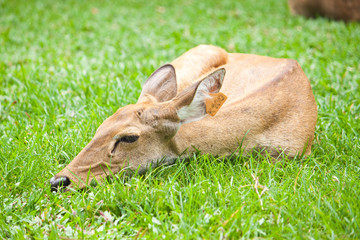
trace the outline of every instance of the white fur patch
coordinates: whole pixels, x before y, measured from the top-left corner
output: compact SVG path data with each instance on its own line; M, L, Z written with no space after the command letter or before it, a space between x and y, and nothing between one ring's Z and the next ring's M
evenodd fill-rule
M201 120L206 114L205 110L205 106L203 102L196 102L196 105L193 101L189 106L186 106L180 109L179 109L177 113L183 124L195 121Z
M201 82L197 89L195 95L191 104L180 109L179 109L177 113L183 124L191 122L200 120L206 115L205 100L210 97L209 92L214 93L219 91L219 84L221 87L221 82L224 75L224 71L216 71ZM220 85L219 83L220 80Z

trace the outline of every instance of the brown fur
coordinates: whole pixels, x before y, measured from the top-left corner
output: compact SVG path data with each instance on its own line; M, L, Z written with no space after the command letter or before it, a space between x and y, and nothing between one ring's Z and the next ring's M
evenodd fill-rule
M93 178L100 179L108 174L108 167L115 173L125 168L145 170L149 164L162 159L170 163L179 156L185 157L191 156L195 148L204 153L209 153L215 155L228 155L234 152L242 141L245 153L254 148L264 149L272 155L277 156L282 150L291 157L302 153L305 147L305 155L310 154L317 117L317 108L309 81L296 61L287 59L280 59L246 54L226 53L223 49L212 46L202 45L190 50L172 62L176 70L177 84L177 94L174 98L172 90L162 86L173 86L167 81L176 81L165 71L171 71L171 66L163 67L165 81L156 77L150 78L145 85L138 103L120 108L115 114L104 121L91 141L66 168L59 172L56 177L66 176L80 187L85 185L81 182L86 182L88 172L91 172L89 180ZM184 124L178 114L181 109L193 102L198 91L198 87L204 80L198 81L219 68L223 68L227 71L224 80L216 79L216 84L212 88L216 87L227 96L227 100L214 117L206 115L203 119ZM115 141L114 136L118 138L130 135L140 135L139 139L133 143L120 143L114 148ZM161 90L160 98L154 91L154 85ZM166 96L163 92L169 92L170 96Z
M360 0L288 0L289 6L293 14L302 15L306 17L315 17L319 15L322 16L337 20L352 21L360 21Z

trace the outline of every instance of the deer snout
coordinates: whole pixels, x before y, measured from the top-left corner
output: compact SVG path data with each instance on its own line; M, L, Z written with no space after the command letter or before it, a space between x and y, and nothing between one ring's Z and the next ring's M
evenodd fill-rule
M51 191L58 191L64 188L65 188L71 184L71 182L69 178L65 176L63 176L57 177L55 176L50 179L51 189Z

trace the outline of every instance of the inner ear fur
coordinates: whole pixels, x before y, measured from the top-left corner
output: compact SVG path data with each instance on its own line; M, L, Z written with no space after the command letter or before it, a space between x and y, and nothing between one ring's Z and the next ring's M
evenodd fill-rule
M155 99L159 102L163 102L168 101L172 99L176 96L177 92L177 85L175 68L170 64L165 64L154 72L147 80L144 85L138 101L138 103L153 99Z
M183 123L195 121L200 119L206 115L205 99L210 98L209 93L217 93L220 91L226 71L222 68L215 71L198 82L192 85L185 89L174 98L171 102L172 106L176 109L178 116Z
M209 93L217 93L220 91L223 81L226 72L224 68L220 68L207 76L201 80L186 88L175 97L172 101L172 105L177 109L179 109L185 106L187 106L191 104L197 94L201 93L200 91L206 95Z

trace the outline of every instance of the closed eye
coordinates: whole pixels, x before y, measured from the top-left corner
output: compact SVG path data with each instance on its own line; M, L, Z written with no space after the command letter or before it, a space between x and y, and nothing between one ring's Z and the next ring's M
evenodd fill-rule
M130 143L134 142L138 140L139 136L135 135L132 135L128 136L124 136L119 139L118 142L123 142Z
M115 140L117 140L114 145L113 150L112 149L111 153L114 154L119 143L123 142L126 143L132 143L138 140L139 138L139 136L135 135L130 135L128 136L124 136L120 138L114 137Z

